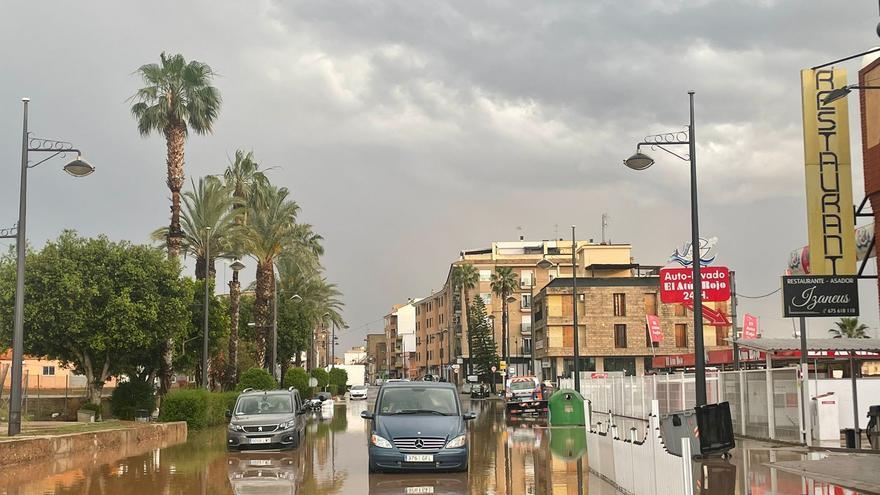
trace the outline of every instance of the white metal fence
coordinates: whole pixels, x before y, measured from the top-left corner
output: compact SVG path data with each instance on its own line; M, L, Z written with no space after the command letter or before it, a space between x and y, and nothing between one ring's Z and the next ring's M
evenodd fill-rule
M768 370L713 372L707 373L707 399L709 403L729 401L735 433L742 435L800 443L802 427L801 420L801 389L796 368L779 368ZM640 376L613 376L605 378L591 378L589 373L581 373L581 392L591 403L594 421L601 421L602 414L612 414L618 427L627 432L635 428L639 438L645 438L653 400L658 400L660 415L695 407L695 375L686 373Z

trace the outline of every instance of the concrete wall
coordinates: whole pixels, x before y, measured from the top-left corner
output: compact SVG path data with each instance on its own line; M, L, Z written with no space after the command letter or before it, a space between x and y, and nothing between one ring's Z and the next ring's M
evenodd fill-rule
M852 388L850 379L821 379L817 380L809 379L810 397L814 397L818 394L823 394L834 391L838 403L840 427L842 429L853 428ZM862 378L857 381L859 416L859 428L865 428L868 422L867 414L870 405L880 405L880 378Z

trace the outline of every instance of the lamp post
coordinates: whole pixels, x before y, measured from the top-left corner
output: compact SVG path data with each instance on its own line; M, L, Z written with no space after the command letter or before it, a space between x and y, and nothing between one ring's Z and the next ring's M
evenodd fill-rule
M80 157L80 151L68 142L31 137L28 128L28 108L29 98L22 98L23 106L23 122L21 156L19 213L15 236L17 255L16 286L14 308L14 323L12 345L13 349L8 431L9 436L17 435L21 430L22 380L24 328L23 330L26 239L27 174L29 169L35 167L56 156L76 152L78 157L62 168L69 174L75 177L83 177L91 174L95 169ZM28 164L29 152L52 153L48 157L32 165Z
M547 259L546 254L544 254L541 260L538 261L535 266L540 269L548 271L548 279L550 278L549 274L549 270L555 266L556 272L556 278L559 278L560 273L559 264L551 261ZM535 317L534 316L535 311L533 299L532 300L531 315L532 327L534 328ZM533 338L532 354L533 360L536 360L535 354L534 337ZM537 374L538 367L536 362L535 365L535 373ZM532 290L534 286L534 280L532 283ZM543 367L541 373L543 378ZM549 328L546 324L544 328ZM534 277L537 278L537 272ZM533 297L533 290L532 292L532 299Z
M229 357L230 383L234 385L237 381L238 328L239 326L239 310L241 291L241 285L239 281L239 272L246 266L237 259L229 266L233 271L232 279L229 283L230 293L230 308L231 312L230 327L231 333L229 341Z
M575 390L580 392L580 372L579 335L579 324L577 306L578 301L577 286L576 254L577 248L575 229L575 225L571 225L572 237L571 251L572 263L572 298L573 320L574 371L574 375Z
M209 307L210 303L209 296L210 275L209 271L210 263L210 254L211 226L204 227L206 232L205 253L205 270L204 281L205 285L204 294L203 340L202 373L202 387L208 390L208 364L209 342Z
M694 326L695 360L696 406L706 405L707 401L705 366L705 353L703 335L700 245L698 214L694 111L694 91L689 91L689 102L690 118L687 130L647 136L644 141L638 143L636 153L623 162L627 167L638 171L645 170L653 164L655 160L640 152L640 146L648 146L654 149L658 148L682 160L690 162L691 237L691 251L693 275L693 310ZM688 145L688 155L682 156L666 148L672 145Z

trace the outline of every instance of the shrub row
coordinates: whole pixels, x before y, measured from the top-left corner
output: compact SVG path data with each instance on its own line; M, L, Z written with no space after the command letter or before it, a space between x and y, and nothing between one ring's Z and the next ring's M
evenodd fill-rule
M196 430L211 426L222 424L226 422L225 411L233 409L238 392L214 393L200 389L173 391L167 394L162 403L159 420L164 422L179 421L186 421L189 429Z

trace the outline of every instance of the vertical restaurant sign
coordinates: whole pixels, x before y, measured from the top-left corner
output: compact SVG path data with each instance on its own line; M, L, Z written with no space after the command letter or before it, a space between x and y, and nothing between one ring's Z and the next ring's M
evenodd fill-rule
M801 71L802 85L803 121L809 249L809 272L815 275L852 275L856 273L856 249L855 244L848 112L846 98L827 104L823 103L824 98L833 90L846 86L846 73L844 69L824 68L815 70L805 69Z
M655 315L646 315L648 329L650 334L651 342L654 343L658 343L662 342L662 331L659 316Z
M750 314L746 313L744 317L742 339L756 339L758 336L758 318Z

